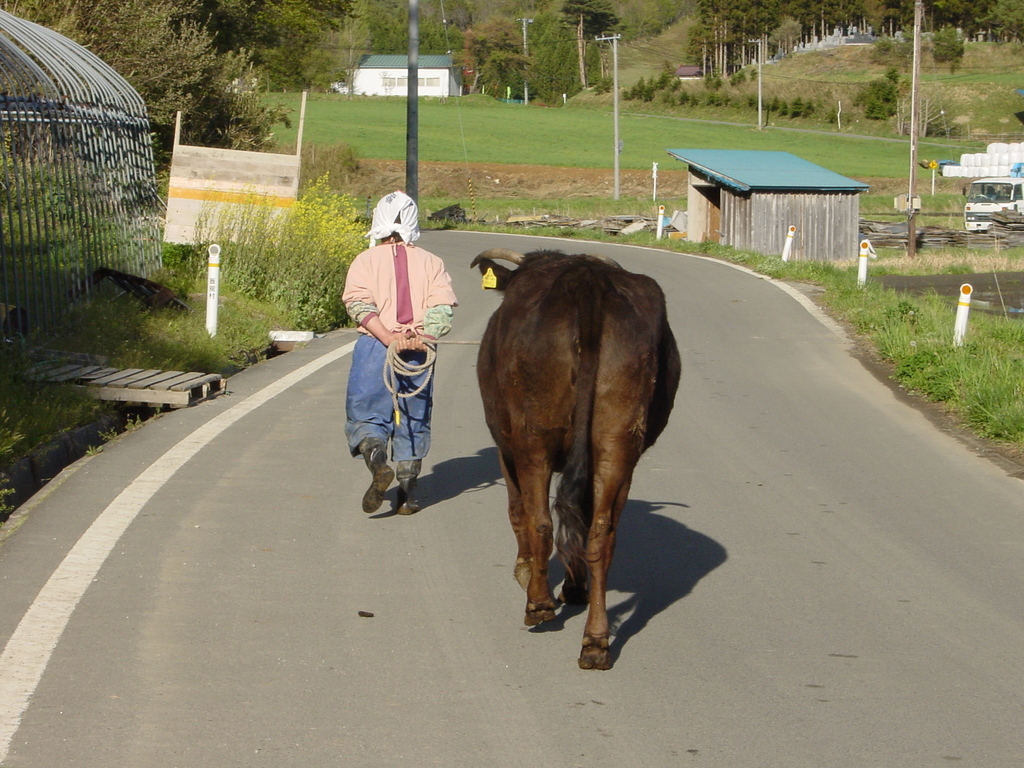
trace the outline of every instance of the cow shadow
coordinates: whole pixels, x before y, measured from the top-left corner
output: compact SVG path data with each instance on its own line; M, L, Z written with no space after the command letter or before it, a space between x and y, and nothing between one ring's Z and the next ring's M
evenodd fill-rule
M431 465L429 472L421 474L418 488L419 498L425 507L431 507L464 494L478 492L503 483L496 447L492 446L478 450L476 454L457 457ZM392 487L385 496L387 501L379 513L375 514L372 519L388 518L397 514L394 509L397 487Z
M702 579L727 560L727 550L717 541L659 513L665 507L686 505L630 500L625 506L620 522L615 554L609 574L608 590L629 595L619 602L608 605L608 615L613 637L610 649L614 661L631 638L641 632L654 617L688 595ZM557 631L563 629L567 620L587 612L586 605L563 605L555 619L537 627L533 631ZM564 568L556 556L551 560L550 573L554 584L564 579Z

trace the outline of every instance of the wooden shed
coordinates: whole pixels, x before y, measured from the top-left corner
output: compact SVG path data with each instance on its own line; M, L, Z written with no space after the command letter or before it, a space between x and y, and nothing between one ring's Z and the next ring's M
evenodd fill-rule
M790 226L796 227L789 259L827 261L856 258L859 252L859 194L867 189L868 185L855 181L786 152L742 150L671 149L667 153L689 166L687 239L694 242L719 242L736 248L769 255L783 253Z

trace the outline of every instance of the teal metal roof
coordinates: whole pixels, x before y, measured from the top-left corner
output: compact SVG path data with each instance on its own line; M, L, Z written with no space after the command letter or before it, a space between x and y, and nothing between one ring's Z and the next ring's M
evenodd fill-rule
M360 59L359 68L374 68L407 69L408 65L408 55L365 55ZM418 55L418 68L451 68L453 64L451 56L447 55Z
M777 151L737 150L669 149L668 154L698 170L712 180L739 192L760 191L838 191L859 192L868 189L869 185L845 177L787 152Z

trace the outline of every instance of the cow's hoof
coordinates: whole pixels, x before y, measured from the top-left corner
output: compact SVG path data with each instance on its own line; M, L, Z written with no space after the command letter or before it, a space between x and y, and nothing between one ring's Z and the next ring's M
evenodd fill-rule
M549 621L554 619L556 615L555 611L556 607L553 601L546 601L543 603L534 603L528 602L524 622L526 626L535 626L545 621Z
M578 662L580 669L586 669L609 670L612 665L609 650L609 641L607 637L597 638L585 636L583 640L583 645Z
M527 590L531 576L531 567L529 562L524 559L517 559L514 571L514 577L523 590Z
M577 605L584 605L588 603L588 592L586 588L574 585L564 585L559 597L560 601L566 604Z

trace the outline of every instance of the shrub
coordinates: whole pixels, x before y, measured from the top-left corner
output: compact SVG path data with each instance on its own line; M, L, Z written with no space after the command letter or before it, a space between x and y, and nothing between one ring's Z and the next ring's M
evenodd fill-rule
M877 40L872 46L871 57L872 62L876 64L905 68L909 66L913 57L913 43L910 39L901 40L888 37Z
M348 266L356 254L365 247L364 228L358 221L356 203L350 197L331 194L325 177L304 191L301 198L283 214L268 205L255 204L227 209L217 217L210 211L197 228L197 239L206 242L216 242L222 245L221 266L223 283L256 300L274 302L286 312L294 328L322 332L344 324L347 318L341 298Z
M884 120L896 114L898 105L900 72L892 66L883 77L872 81L862 89L854 101L864 107L864 114L867 119Z
M336 192L341 190L360 170L359 160L354 149L349 144L322 146L307 142L302 148L302 181L303 187L315 184L322 179L326 179L330 189Z
M938 63L947 64L951 72L956 72L962 62L965 52L965 44L957 29L947 26L935 32L932 38L933 49L932 51L934 60Z

